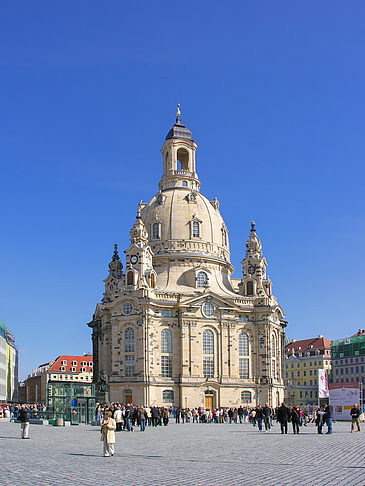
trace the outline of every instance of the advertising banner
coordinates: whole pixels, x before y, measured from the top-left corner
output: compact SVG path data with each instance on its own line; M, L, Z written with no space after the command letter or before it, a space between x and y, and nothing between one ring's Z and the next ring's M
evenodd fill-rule
M329 396L328 381L328 377L327 370L323 369L318 369L318 395L319 399L324 398L328 398Z
M333 410L333 419L336 420L351 421L350 411L356 403L358 406L360 402L360 390L359 383L355 382L356 383L338 383L330 384L329 395L329 403Z

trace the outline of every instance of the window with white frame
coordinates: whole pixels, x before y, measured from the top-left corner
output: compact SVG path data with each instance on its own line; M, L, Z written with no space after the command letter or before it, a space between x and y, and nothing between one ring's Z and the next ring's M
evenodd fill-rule
M208 329L203 332L203 376L206 378L213 378L214 376L214 332Z
M130 377L134 375L135 371L135 359L134 355L126 355L125 358L125 375L126 377Z
M202 271L199 271L196 278L196 284L198 288L204 288L206 285L208 281L208 276L206 272Z
M202 306L202 312L204 316L209 318L213 316L214 314L214 305L210 302L205 302Z
M249 359L247 358L241 358L240 356L239 361L239 370L240 378L243 379L248 379L249 377Z
M129 315L133 312L134 308L133 304L130 302L125 302L122 307L122 313L125 315Z
M172 333L170 329L163 329L161 333L161 353L172 353Z
M161 358L161 376L164 377L172 377L172 356L170 355L162 355Z
M130 353L130 352L134 352L135 348L134 335L134 329L130 327L128 328L126 328L124 333L125 343L125 352Z
M200 237L200 226L199 222L195 221L193 221L192 224L192 237Z

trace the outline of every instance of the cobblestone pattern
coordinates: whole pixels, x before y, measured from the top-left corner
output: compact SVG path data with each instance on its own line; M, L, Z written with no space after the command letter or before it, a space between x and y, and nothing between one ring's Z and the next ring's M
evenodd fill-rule
M300 435L281 435L277 424L271 432L260 432L248 424L171 424L167 427L147 428L145 434L138 431L132 433L122 432L116 434L116 456L103 458L99 428L88 426L62 427L40 426L34 425L30 427L30 440L20 440L20 425L1 421L0 426L1 454L1 486L63 485L74 484L81 486L128 485L170 486L277 485L365 485L365 449L363 432L350 434L350 424L342 423L334 424L334 433L330 435L318 435L314 426L302 427Z

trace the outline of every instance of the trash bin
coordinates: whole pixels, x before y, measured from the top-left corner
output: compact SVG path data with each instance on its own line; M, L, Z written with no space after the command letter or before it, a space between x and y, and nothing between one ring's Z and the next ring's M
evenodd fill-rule
M54 418L51 418L53 419L49 419L51 420L49 421L52 426L56 426L56 420L58 419Z
M56 421L56 426L64 426L64 423L63 418L57 418Z

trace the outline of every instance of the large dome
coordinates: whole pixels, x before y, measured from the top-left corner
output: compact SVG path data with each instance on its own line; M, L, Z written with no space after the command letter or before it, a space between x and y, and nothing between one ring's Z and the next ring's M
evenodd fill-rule
M162 253L195 255L199 257L208 256L229 262L229 246L227 229L219 210L219 204L217 200L210 201L199 192L183 187L176 187L159 192L142 210L142 218L149 234L149 244L156 257Z

